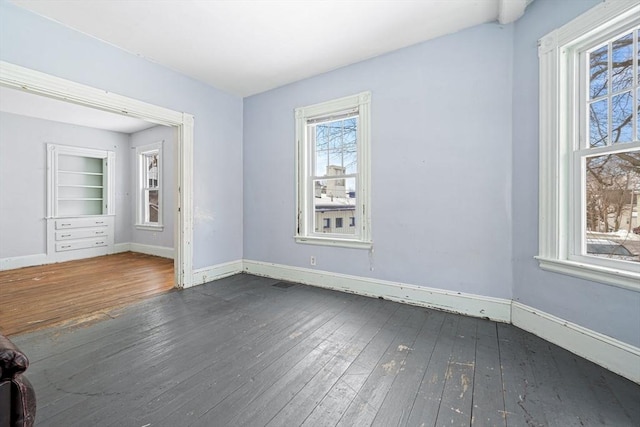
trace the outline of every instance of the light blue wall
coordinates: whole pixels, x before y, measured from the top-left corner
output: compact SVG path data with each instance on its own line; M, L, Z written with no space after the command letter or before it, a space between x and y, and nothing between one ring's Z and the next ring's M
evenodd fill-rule
M640 293L541 271L533 258L537 252L538 206L538 81L537 39L593 6L598 0L535 0L523 18L506 28L495 24L482 25L245 99L242 100L44 19L0 0L0 59L172 109L192 113L196 118L194 168L195 195L194 268L243 258L257 260L309 268L309 256L316 255L319 269L515 300L640 347ZM294 244L294 108L363 91L372 90L373 252Z
M226 93L167 69L19 8L4 0L0 0L0 59L8 62L175 110L191 113L195 116L194 153L194 268L205 267L242 258L242 98Z
M131 203L128 196L130 175L129 160L129 135L122 133L91 128L18 115L0 112L0 259L7 258L42 254L46 253L47 179L47 143L112 151L115 153L116 188L115 243L129 242L131 234L130 221Z
M640 293L540 270L534 257L537 253L538 243L538 75L537 40L554 29L559 27L600 2L596 0L536 0L528 8L524 17L515 24L514 52L513 165L513 219L514 273L514 299L552 314L636 346L640 346Z
M497 297L511 298L511 101L512 27L488 24L408 48L245 99L244 109L244 254L246 259L310 268L309 256L317 256L317 269ZM294 153L294 108L353 94L365 90L372 91L372 215L373 251L296 244L293 239L295 224Z
M309 256L315 255L322 270L513 299L631 344L640 347L640 293L542 271L533 257L538 253L538 76L537 39L600 2L596 0L535 0L523 18L512 26L485 25L434 40L245 99L244 124L244 250L245 258L309 268ZM294 108L362 91L372 90L373 216L374 252L294 244Z

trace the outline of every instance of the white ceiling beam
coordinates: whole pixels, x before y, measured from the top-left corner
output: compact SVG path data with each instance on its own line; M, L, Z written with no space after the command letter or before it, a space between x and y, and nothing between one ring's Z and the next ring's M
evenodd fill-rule
M514 22L524 15L525 10L527 6L532 0L498 0L498 19L499 23L505 25Z

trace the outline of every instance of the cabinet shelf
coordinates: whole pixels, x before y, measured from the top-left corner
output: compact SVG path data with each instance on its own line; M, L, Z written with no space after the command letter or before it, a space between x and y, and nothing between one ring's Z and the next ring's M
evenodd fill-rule
M51 217L113 214L114 184L114 173L115 153L111 151L48 144L48 154L47 158L49 175L47 215Z
M47 257L57 262L109 254L113 252L114 247L115 151L47 144Z
M58 184L58 187L80 188L94 188L101 189L105 187L101 185L91 185L71 184Z
M58 173L63 174L76 174L83 175L102 176L103 174L104 173L96 172L74 171L72 171L74 170L58 170Z

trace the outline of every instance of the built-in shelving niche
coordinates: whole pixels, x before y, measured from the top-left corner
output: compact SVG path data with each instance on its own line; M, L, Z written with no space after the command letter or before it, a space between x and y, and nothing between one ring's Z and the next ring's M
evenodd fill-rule
M114 206L115 152L51 144L47 144L48 185L47 190L47 255L52 262L91 257L114 253L114 238L115 210Z
M49 177L48 202L48 218L93 215L109 215L114 213L113 206L113 190L115 153L111 151L47 144Z

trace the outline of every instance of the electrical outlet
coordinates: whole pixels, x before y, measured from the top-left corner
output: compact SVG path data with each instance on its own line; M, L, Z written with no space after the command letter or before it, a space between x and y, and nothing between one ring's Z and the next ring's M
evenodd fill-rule
M316 264L316 258L315 256L311 256L310 259L310 265L315 266Z

